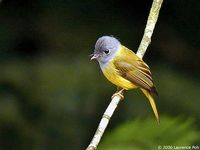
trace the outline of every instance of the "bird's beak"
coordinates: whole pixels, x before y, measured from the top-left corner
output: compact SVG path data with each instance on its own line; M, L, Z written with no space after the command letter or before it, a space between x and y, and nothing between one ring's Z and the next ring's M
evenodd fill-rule
M93 60L99 58L101 56L98 54L91 54L90 57L91 55L91 59L89 60Z

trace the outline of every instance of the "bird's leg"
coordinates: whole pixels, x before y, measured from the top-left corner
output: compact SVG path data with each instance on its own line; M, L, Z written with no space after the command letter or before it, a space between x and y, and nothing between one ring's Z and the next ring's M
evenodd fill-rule
M115 96L120 96L122 100L123 98L124 100L123 91L126 90L120 87L117 87L117 91L113 94L111 98L113 99Z

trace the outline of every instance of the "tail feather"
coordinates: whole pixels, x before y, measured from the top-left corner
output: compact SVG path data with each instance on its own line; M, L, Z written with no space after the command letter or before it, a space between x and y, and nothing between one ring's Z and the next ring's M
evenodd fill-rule
M159 125L160 121L159 116L156 106L154 99L150 93L150 92L146 90L141 88L142 91L148 99L152 108L158 123Z
M158 94L157 90L155 86L154 86L150 88L150 91L149 91L152 97L157 96L158 96Z

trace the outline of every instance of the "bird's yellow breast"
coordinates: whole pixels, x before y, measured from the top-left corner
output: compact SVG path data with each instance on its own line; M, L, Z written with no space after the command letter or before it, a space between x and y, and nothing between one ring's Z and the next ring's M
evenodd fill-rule
M102 71L105 77L111 82L117 86L121 87L127 90L135 88L137 88L137 86L136 86L132 83L121 76L118 71L115 67L114 63L115 59L113 59L109 61L107 65L103 68L102 67ZM121 49L119 49L116 55L116 56L124 54L121 51Z

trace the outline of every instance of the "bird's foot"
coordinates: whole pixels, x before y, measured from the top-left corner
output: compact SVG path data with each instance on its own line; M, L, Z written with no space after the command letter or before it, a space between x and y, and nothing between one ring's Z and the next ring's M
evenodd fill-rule
M114 93L111 98L113 99L115 96L119 96L121 99L122 101L124 98L123 93L124 89L121 89L121 90Z

